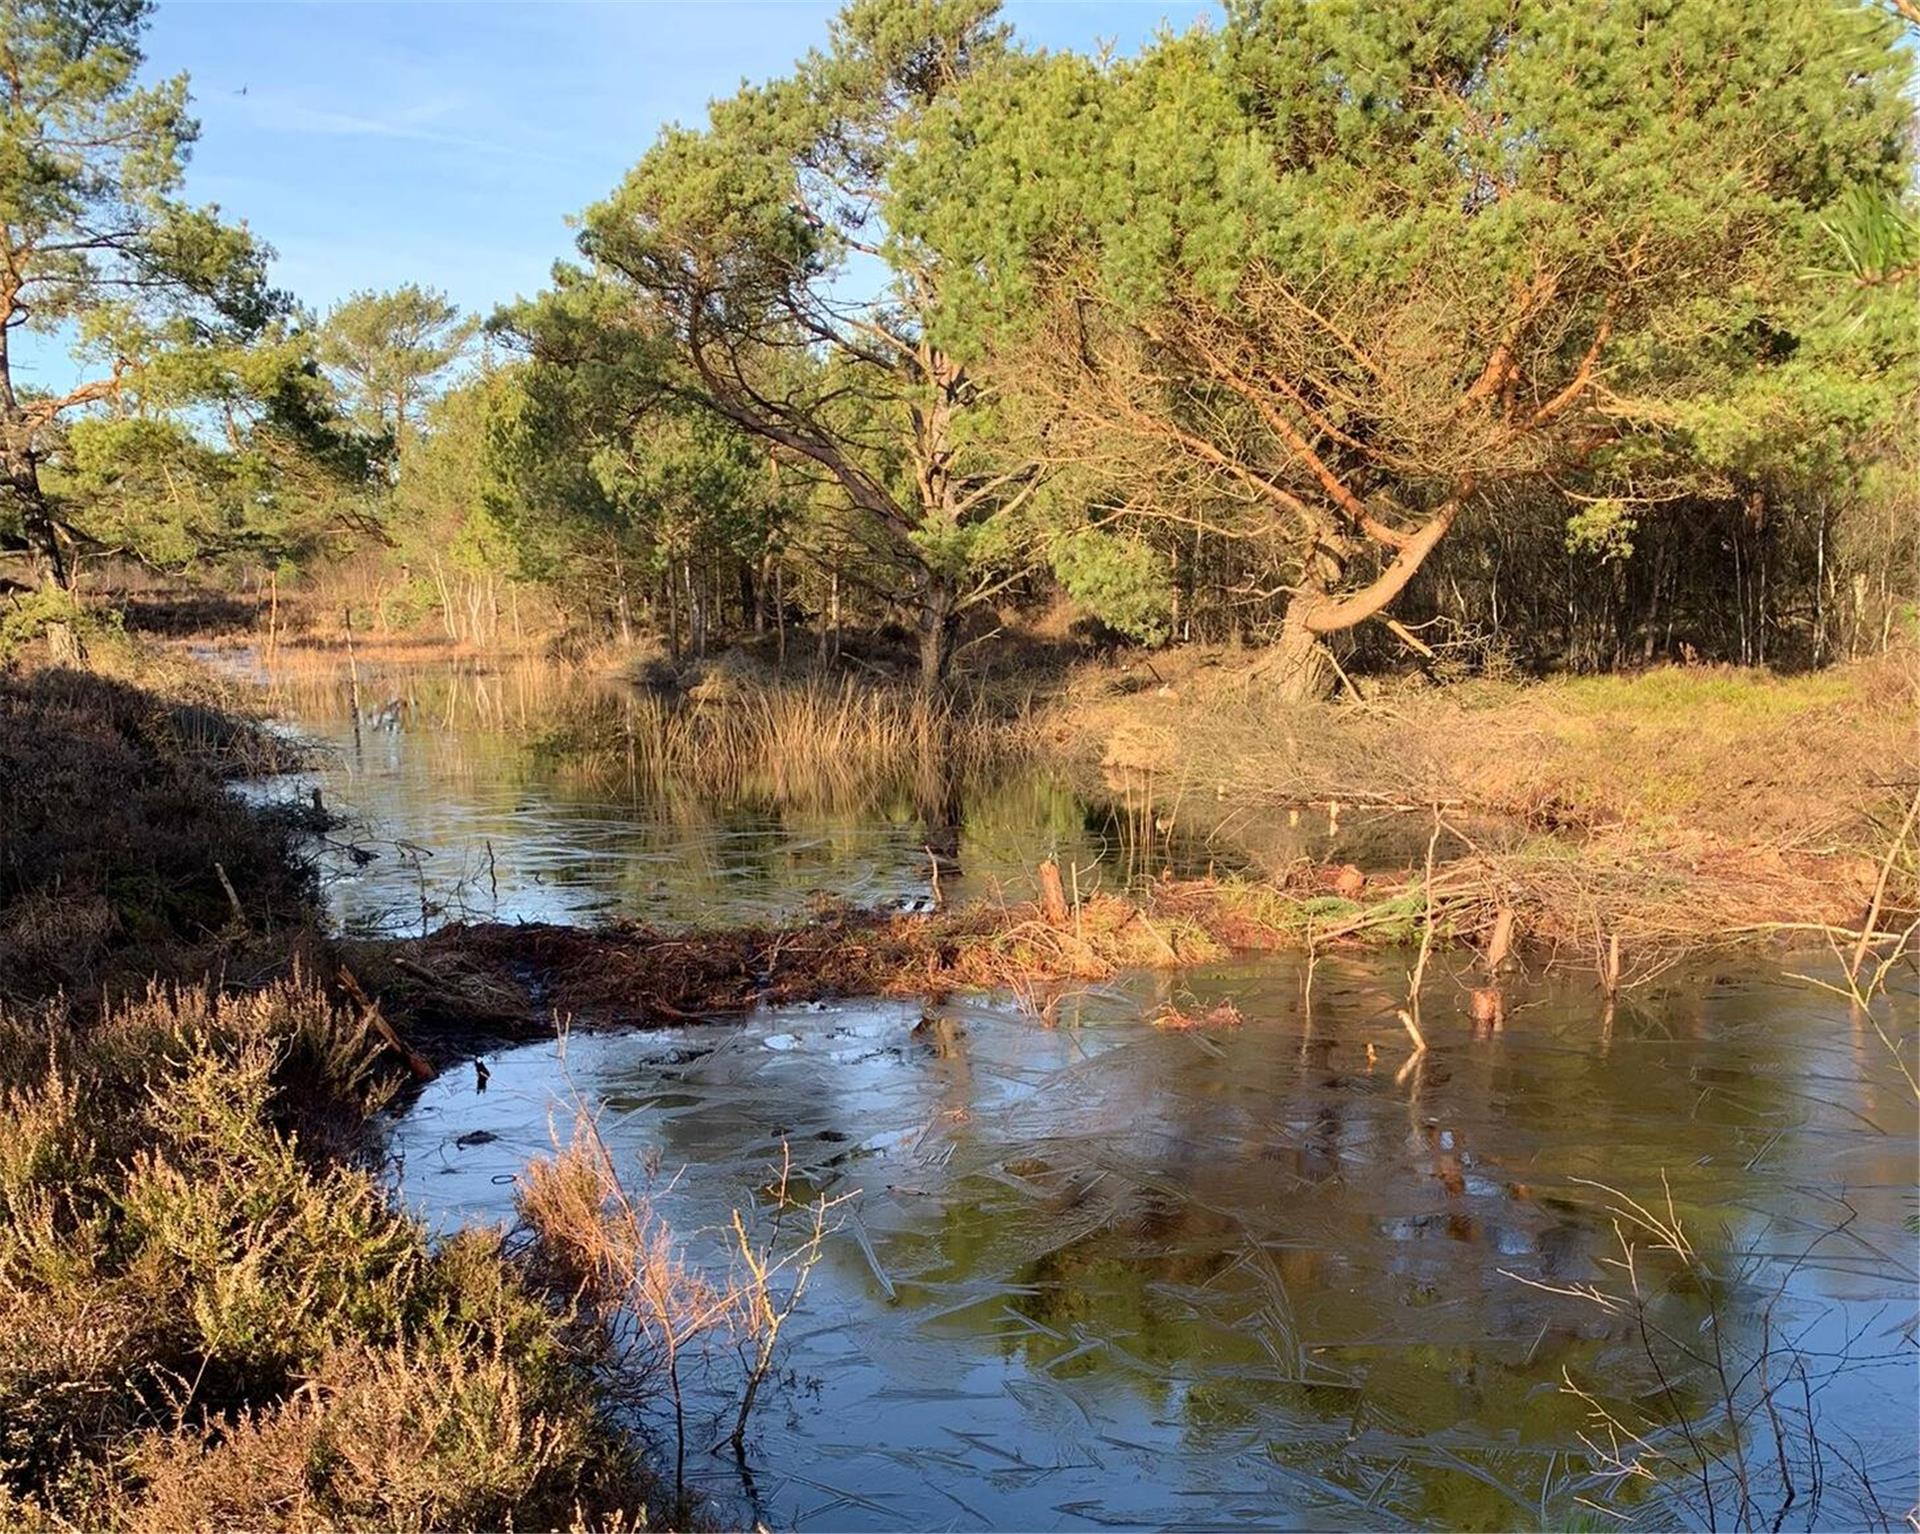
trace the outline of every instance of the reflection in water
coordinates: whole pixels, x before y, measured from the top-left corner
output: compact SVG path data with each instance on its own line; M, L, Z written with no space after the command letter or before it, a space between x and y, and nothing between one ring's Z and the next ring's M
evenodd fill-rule
M1458 988L1442 977L1425 1003L1436 1047L1408 1072L1388 1000L1401 973L1320 963L1309 1029L1296 966L1270 959L1080 996L1060 1029L1041 1029L992 999L939 1009L871 1002L763 1013L737 1028L580 1039L499 1056L484 1097L464 1074L435 1084L392 1128L405 1194L437 1218L509 1218L511 1174L546 1147L573 1091L594 1108L617 1158L685 1170L664 1201L678 1227L722 1245L726 1212L761 1188L784 1140L813 1189L856 1194L859 1229L836 1236L788 1333L786 1387L754 1423L754 1504L726 1461L705 1461L703 1480L728 1516L802 1528L1192 1524L1508 1527L1610 1519L1577 1505L1580 1494L1662 1521L1675 1510L1583 1474L1593 1409L1562 1387L1568 1376L1651 1439L1663 1400L1698 1418L1710 1452L1729 1450L1708 1368L1652 1369L1635 1322L1557 1290L1615 1282L1614 1190L1682 1218L1721 1276L1704 1290L1655 1252L1639 1258L1655 1325L1685 1348L1751 1362L1763 1337L1789 1334L1808 1359L1822 1428L1858 1439L1860 1463L1895 1520L1915 1495L1909 1422L1885 1406L1914 1396L1912 1212L1916 1108L1890 1057L1789 981L1698 977L1634 995L1602 1050L1590 994L1549 985L1518 992L1506 1029L1476 1040ZM1142 1022L1172 987L1190 1008L1233 999L1247 1025L1225 1033L1162 1033ZM1804 1476L1793 1528L1859 1522L1860 1488L1829 1485L1816 1512Z
M935 867L946 898L1028 893L1036 863L1052 855L1085 890L1163 868L1197 873L1215 859L1211 849L1157 831L1151 816L1088 806L1050 772L1022 766L959 777L913 763L836 793L803 793L797 773L719 793L644 771L644 752L619 750L618 742L657 722L658 708L611 684L553 667L532 665L499 672L444 667L363 674L360 731L354 732L349 681L331 669L310 680L271 679L270 702L291 727L328 748L315 772L267 784L259 792L306 795L318 786L328 807L351 817L325 859L335 921L353 934L412 933L455 919L578 921L619 916L663 925L792 918L821 896L864 905L913 905L928 900Z
M1730 1465L1737 1437L1768 1477L1765 1425L1718 1419L1718 1367L1791 1339L1820 1428L1856 1448L1817 1493L1801 1460L1790 1528L1894 1522L1913 1500L1915 1103L1883 1043L1814 990L1767 974L1696 978L1632 993L1608 1030L1585 990L1510 988L1504 1028L1474 1028L1466 979L1434 973L1422 1011L1434 1050L1404 1065L1404 964L1338 965L1322 956L1305 1016L1301 974L1285 959L1137 980L1063 1001L1051 1029L990 998L938 1008L866 1001L758 1015L743 1024L528 1047L495 1058L484 1094L465 1071L435 1082L391 1128L404 1193L438 1219L510 1219L512 1179L583 1096L619 1158L680 1170L664 1209L699 1248L724 1249L727 1213L762 1189L784 1141L816 1191L859 1195L785 1336L787 1376L753 1422L753 1495L722 1459L696 1461L724 1519L806 1528L1143 1525L1614 1527L1581 1496L1652 1522L1699 1521L1630 1478L1594 1476L1592 1443L1616 1442L1567 1380L1659 1449L1677 1409L1706 1453ZM581 755L555 742L619 739L632 701L549 667L493 673L444 669L368 676L358 748L341 677L275 688L284 715L335 748L319 775L270 790L321 793L360 822L330 868L336 918L356 931L412 931L454 916L721 922L795 914L819 893L869 904L925 899L935 858L948 895L1024 889L1038 860L1052 854L1081 885L1208 862L1211 849L1182 839L1164 804L1095 812L1041 772L942 782L907 771L850 799L744 789L722 796L647 777L635 751ZM1717 1275L1704 1287L1644 1248L1637 1264L1664 1367L1655 1370L1636 1320L1565 1291L1619 1285L1613 1193L1682 1219ZM1232 1031L1159 1032L1143 1021L1169 1002L1196 1014L1230 999L1247 1021ZM1284 824L1271 855L1361 855L1311 828Z

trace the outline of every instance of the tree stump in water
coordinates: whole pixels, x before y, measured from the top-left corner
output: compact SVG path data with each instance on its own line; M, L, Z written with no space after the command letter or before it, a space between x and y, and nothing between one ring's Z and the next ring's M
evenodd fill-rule
M1064 929L1069 923L1069 911L1057 863L1051 858L1039 864L1038 874L1042 912L1047 925L1056 929Z
M1502 965L1511 954L1515 932L1515 915L1511 908L1503 905L1498 911L1493 929L1483 953L1483 962L1489 976L1497 976Z

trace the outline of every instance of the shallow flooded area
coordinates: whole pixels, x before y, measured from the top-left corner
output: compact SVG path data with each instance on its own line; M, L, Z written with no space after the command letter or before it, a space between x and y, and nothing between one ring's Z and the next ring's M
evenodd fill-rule
M739 1361L721 1344L694 1371L688 1474L725 1522L801 1528L1165 1526L1466 1527L1666 1525L1897 1526L1914 1500L1916 1101L1885 1041L1788 962L1676 969L1605 1008L1584 955L1509 987L1504 1027L1475 1028L1464 955L1429 968L1422 1016L1433 1048L1416 1059L1398 1022L1411 956L1322 957L1138 977L1061 998L1048 1024L1005 995L920 1003L851 999L658 1032L556 1038L448 1072L392 1116L388 1141L403 1198L439 1224L512 1221L515 1177L589 1115L628 1185L649 1193L697 1261L726 1262L733 1210L762 1211L783 1156L793 1158L792 1199L833 1198L833 1227L748 1432L744 1466L724 1444ZM274 791L320 792L356 820L330 852L330 900L344 929L409 933L457 916L718 923L796 914L822 892L862 903L913 903L927 894L931 820L910 779L838 805L664 793L578 750L580 711L618 730L619 694L574 695L544 673L408 677L399 718L354 732L336 681L277 694L290 723L333 747L317 774ZM1139 814L1086 802L1041 772L965 786L949 864L963 894L1021 881L1049 853L1090 881L1222 855ZM1151 1021L1168 1006L1197 1017L1228 1001L1239 1026L1167 1031Z
M1779 974L1699 975L1639 996L1606 1027L1584 983L1531 987L1502 1032L1475 1039L1444 984L1432 993L1435 1048L1412 1064L1387 1006L1400 974L1321 964L1309 1013L1299 964L1267 961L1087 994L1051 1029L991 997L938 1008L866 1000L756 1015L741 1024L530 1046L494 1058L484 1092L464 1069L435 1082L391 1130L404 1196L439 1221L510 1220L513 1176L589 1111L620 1168L711 1261L724 1260L731 1209L753 1207L789 1147L805 1190L850 1198L785 1341L783 1387L753 1420L748 1477L723 1453L693 1455L689 1473L733 1520L801 1528L1165 1526L1563 1527L1589 1516L1583 1498L1659 1523L1696 1520L1665 1493L1700 1497L1675 1464L1663 1485L1590 1471L1603 1407L1668 1453L1686 1454L1673 1426L1699 1418L1725 1500L1738 1454L1770 1510L1781 1502L1771 1429L1750 1388L1763 1349L1783 1377L1804 1369L1814 1428L1858 1458L1861 1474L1811 1507L1801 1386L1782 1407L1806 1528L1870 1525L1869 1495L1896 1521L1914 1497L1911 1404L1914 1395L1913 1100L1880 1042ZM1644 1232L1634 1232L1654 1329L1650 1348L1635 1316L1577 1291L1630 1295L1616 1232L1633 1203L1680 1221L1714 1279L1703 1288ZM1226 1032L1161 1032L1144 1020L1169 989L1188 1004L1232 999L1247 1021ZM1718 1403L1717 1347L1741 1382L1738 1432L1726 1430Z
M285 725L320 747L311 771L249 787L267 798L318 792L347 821L321 850L329 906L340 929L353 935L416 934L454 919L584 921L620 916L665 926L792 919L823 896L862 906L912 907L930 898L932 856L939 854L946 897L1031 894L1034 865L1051 855L1086 891L1150 871L1198 872L1232 854L1177 829L1170 809L1086 802L1054 772L1021 765L928 785L910 762L880 779L797 793L792 782L735 784L722 791L641 771L628 747L651 718L644 696L617 683L538 663L500 670L459 666L365 668L356 729L352 686L341 664L294 676L264 666L249 652L216 657L225 669L255 679Z

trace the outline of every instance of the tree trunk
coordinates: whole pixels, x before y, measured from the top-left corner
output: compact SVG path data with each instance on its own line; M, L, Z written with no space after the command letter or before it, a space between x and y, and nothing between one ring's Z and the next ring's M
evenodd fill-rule
M938 577L929 576L923 590L917 620L919 656L919 684L922 690L930 693L943 690L949 681L960 617L955 610L955 594L950 584Z
M74 572L61 545L59 528L38 476L38 459L33 440L23 420L11 375L9 332L11 322L19 316L15 304L18 286L9 287L0 324L0 481L19 506L24 530L33 547L35 563L44 590L71 596L75 588ZM86 658L83 642L70 622L58 620L48 622L45 629L51 660L60 665L82 665Z
M1284 701L1300 703L1322 701L1333 696L1335 673L1331 658L1320 637L1309 625L1309 617L1320 602L1301 595L1289 604L1278 641L1272 648L1263 667L1273 679Z
M682 560L682 572L688 609L689 645L694 661L704 661L706 652L706 617L703 594L697 589L692 573L690 560Z
M783 566L776 562L773 571L773 600L777 639L777 663L780 670L784 672L786 661L786 615L784 595Z
M61 545L59 529L38 480L37 465L31 450L22 450L5 465L7 487L20 505L25 530L32 545L34 567L44 592L52 599L71 600L75 593L75 572ZM86 648L77 628L64 618L51 618L43 625L49 658L55 666L80 666L87 662Z
M19 507L23 528L32 547L36 571L44 584L66 592L73 589L73 570L61 543L58 527L39 480L36 457L30 447L11 443L12 432L0 421L0 449L4 449L5 461L0 466L7 492Z
M629 594L624 572L624 562L621 554L616 546L613 559L615 584L617 593L616 609L621 641L624 646L632 646L632 636Z
M41 579L63 589L69 589L69 577L54 522L39 481L33 441L21 411L11 376L10 323L0 323L0 484L18 506L25 533L30 540ZM8 289L0 318L10 321L14 318L16 289Z
M681 653L677 582L677 575L669 564L664 577L665 594L668 622L668 634L670 661L676 667L680 664Z
M87 661L86 648L78 630L67 619L48 620L44 628L50 662L56 666L73 667L84 666ZM70 593L70 588L56 586L49 575L46 588L51 592Z
M1277 679L1282 696L1290 701L1310 701L1330 697L1337 672L1331 653L1322 643L1323 637L1351 628L1384 612L1403 590L1453 524L1472 482L1464 480L1454 497L1435 510L1419 530L1403 536L1386 568L1362 589L1335 597L1331 589L1344 563L1317 551L1306 560L1305 578L1311 584L1289 603L1279 640L1264 669Z
M839 586L840 574L837 561L830 573L829 599L827 607L820 615L820 630L818 640L818 660L823 665L838 658L840 647L840 607Z

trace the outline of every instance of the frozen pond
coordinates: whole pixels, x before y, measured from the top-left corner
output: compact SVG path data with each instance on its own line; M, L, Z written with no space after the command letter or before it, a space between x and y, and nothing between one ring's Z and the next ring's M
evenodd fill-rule
M1671 1464L1659 1498L1639 1479L1598 1473L1599 1405L1663 1451L1685 1457L1684 1416L1715 1463L1716 1520L1727 1525L1739 1462L1768 1524L1783 1500L1772 1427L1753 1387L1763 1351L1795 1387L1778 1398L1798 1528L1896 1525L1914 1499L1914 1101L1879 1039L1779 975L1693 976L1636 996L1606 1028L1585 984L1530 988L1502 1032L1476 1039L1449 981L1433 989L1434 1049L1410 1068L1383 978L1321 963L1309 1024L1298 967L1270 961L1182 977L1181 1001L1235 1000L1247 1022L1230 1032L1168 1033L1142 1021L1158 999L1151 980L1082 997L1051 1030L992 1000L939 1008L867 1001L757 1015L740 1026L574 1040L501 1054L483 1095L465 1070L436 1082L392 1131L406 1196L438 1221L511 1219L511 1179L586 1107L635 1186L652 1176L674 1227L718 1261L731 1209L751 1206L788 1145L808 1190L853 1197L787 1335L784 1384L753 1420L748 1485L727 1454L694 1453L689 1472L730 1519L801 1528L1615 1526L1582 1498L1651 1524L1704 1523L1701 1489ZM1651 1343L1634 1317L1565 1291L1627 1292L1614 1225L1627 1200L1681 1220L1713 1280L1702 1287L1637 1233ZM1814 1499L1808 1413L1828 1480ZM1737 1397L1735 1427L1725 1424L1722 1365Z
M1125 982L1065 999L1049 1027L1000 996L941 1005L855 1000L666 1032L573 1038L499 1054L485 1092L463 1068L430 1085L389 1127L400 1188L435 1223L512 1221L514 1179L588 1111L632 1187L648 1187L696 1259L722 1262L732 1210L761 1207L773 1167L790 1151L801 1194L845 1200L749 1434L747 1468L710 1451L733 1378L725 1357L697 1377L691 1475L722 1521L804 1529L1135 1527L1899 1527L1916 1498L1916 1101L1884 1040L1833 995L1768 965L1672 972L1605 1012L1584 961L1510 986L1505 1028L1478 1032L1467 1016L1468 973L1435 963L1422 1009L1433 1050L1414 1062L1396 1020L1409 962L1393 954L1364 962L1269 960ZM345 930L411 933L455 917L719 923L797 915L822 894L874 905L923 899L935 844L958 894L1018 891L1049 854L1086 884L1209 861L1217 850L1148 814L1087 803L1043 772L1017 770L929 797L906 775L847 801L697 792L621 770L633 699L541 667L499 674L452 668L369 675L357 733L338 675L275 685L282 715L332 750L314 774L266 790L321 794L351 818L328 853L329 899ZM1148 1020L1169 999L1194 1013L1231 999L1242 1027L1166 1033ZM1909 977L1892 1013L1908 1048L1920 1015ZM1646 1221L1681 1227L1692 1259L1665 1249ZM1342 854L1308 827L1300 850Z

